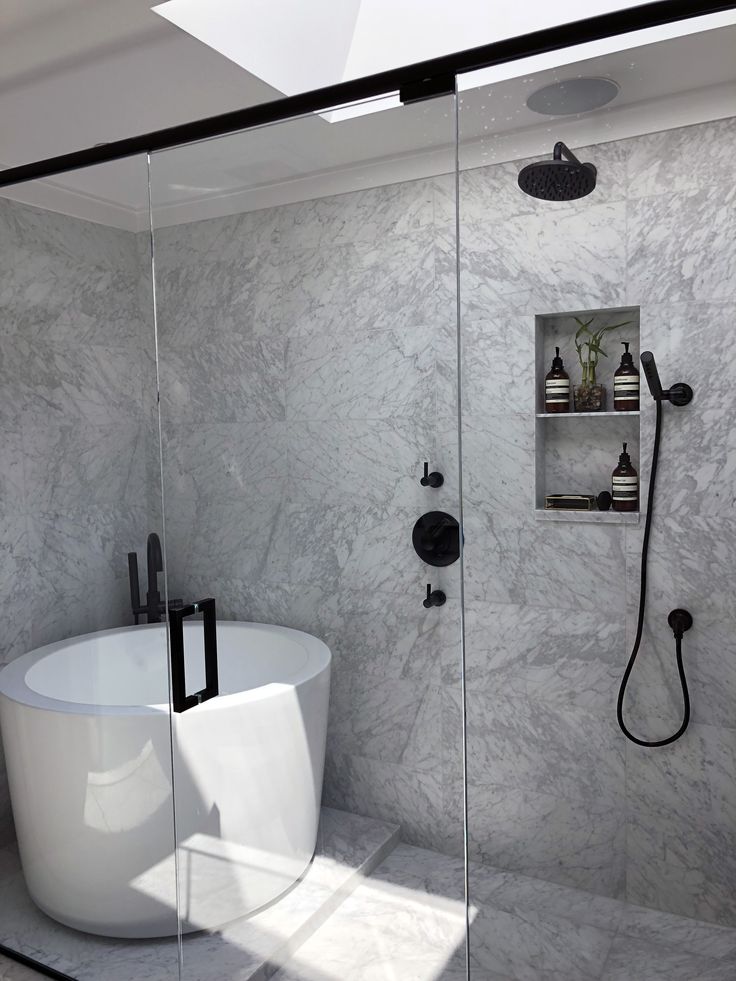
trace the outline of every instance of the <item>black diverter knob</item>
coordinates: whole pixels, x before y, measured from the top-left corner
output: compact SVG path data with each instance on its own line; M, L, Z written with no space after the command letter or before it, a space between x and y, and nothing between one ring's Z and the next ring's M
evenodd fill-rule
M456 519L449 514L439 511L428 512L418 519L413 529L412 540L415 550L422 560L431 565L440 567L452 564L459 558L459 525Z

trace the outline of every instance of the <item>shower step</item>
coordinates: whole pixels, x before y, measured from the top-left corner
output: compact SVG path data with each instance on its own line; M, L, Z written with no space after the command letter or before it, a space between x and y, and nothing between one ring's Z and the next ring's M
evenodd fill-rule
M322 809L316 855L299 882L271 905L252 916L235 921L215 931L189 934L183 938L183 969L181 977L188 981L267 981L398 845L400 826L326 807ZM133 941L98 937L72 930L52 921L37 909L26 892L16 850L0 848L0 907L4 912L0 926L0 943L49 965L79 981L175 981L178 975L175 939Z
M209 936L200 934L184 939L184 978L192 977L202 981L220 981L225 978L241 981L268 981L329 918L355 889L394 849L399 842L400 828L396 825L330 808L322 807L317 853L307 872L295 887L268 908L249 918L229 925Z

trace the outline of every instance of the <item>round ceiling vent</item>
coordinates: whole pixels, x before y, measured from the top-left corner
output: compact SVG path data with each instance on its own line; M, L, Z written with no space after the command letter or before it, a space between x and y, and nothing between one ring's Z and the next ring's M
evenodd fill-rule
M599 108L611 102L620 91L620 87L614 80L603 77L578 77L548 85L532 93L526 101L528 108L536 113L553 116L585 113Z

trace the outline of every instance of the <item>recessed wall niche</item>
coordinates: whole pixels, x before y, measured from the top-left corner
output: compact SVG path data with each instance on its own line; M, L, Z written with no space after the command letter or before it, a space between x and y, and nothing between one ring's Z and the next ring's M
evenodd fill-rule
M536 403L535 412L535 516L541 520L637 523L640 514L609 511L567 511L545 510L545 496L552 494L573 494L596 495L605 490L611 491L611 473L617 465L623 442L627 442L632 464L641 477L640 443L640 413L614 411L613 390L614 373L619 366L624 349L622 342L627 340L635 363L639 369L640 337L640 311L638 306L539 313L535 318ZM596 380L606 388L606 408L596 412L575 412L573 408L573 388L580 384L582 372L574 342L578 325L576 317L583 321L595 318L592 328L631 320L628 325L609 332L601 342L606 355L599 358ZM550 369L557 346L570 378L571 411L566 413L545 413L545 376Z

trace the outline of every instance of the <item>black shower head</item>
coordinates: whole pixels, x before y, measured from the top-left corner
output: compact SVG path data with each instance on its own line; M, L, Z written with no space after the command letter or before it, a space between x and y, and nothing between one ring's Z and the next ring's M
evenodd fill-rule
M541 161L527 165L519 172L518 181L519 187L529 195L543 200L558 201L569 201L583 197L592 192L596 185L597 170L593 164L580 162L564 143L558 141L554 147L552 160Z

